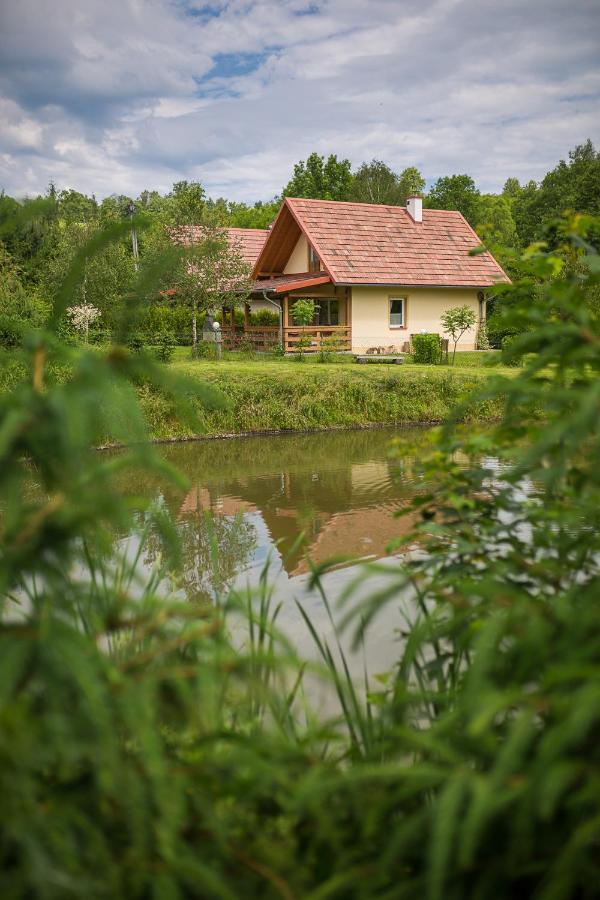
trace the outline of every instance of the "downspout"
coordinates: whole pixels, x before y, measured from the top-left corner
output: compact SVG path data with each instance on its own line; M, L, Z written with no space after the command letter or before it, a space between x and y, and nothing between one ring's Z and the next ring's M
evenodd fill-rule
M262 293L264 300L277 308L279 316L279 343L282 349L284 345L283 336L283 310L282 305L277 303L273 300L267 296L267 291L263 290Z

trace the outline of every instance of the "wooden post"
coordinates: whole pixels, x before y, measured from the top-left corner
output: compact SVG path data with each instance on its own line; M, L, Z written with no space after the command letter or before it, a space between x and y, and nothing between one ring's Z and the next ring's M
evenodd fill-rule
M285 352L288 348L288 339L289 317L289 295L284 293L283 298L283 329L284 333L283 346Z
M246 302L244 305L244 332L248 331L250 326L250 304Z
M346 287L346 313L347 335L348 345L347 349L352 350L352 292L350 287Z

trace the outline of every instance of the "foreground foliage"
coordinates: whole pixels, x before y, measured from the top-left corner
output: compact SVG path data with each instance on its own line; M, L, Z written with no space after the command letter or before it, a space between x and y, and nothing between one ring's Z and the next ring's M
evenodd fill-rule
M215 608L183 604L176 593L163 597L177 572L177 542L160 509L145 509L137 550L115 544L114 532L134 514L115 487L115 473L162 464L149 445L139 442L128 454L108 459L90 450L100 434L140 439L145 432L131 381L159 382L179 399L189 391L150 361L117 345L104 355L82 351L67 382L54 378L67 353L50 333L29 339L26 378L1 399L0 454L0 588L4 610L0 630L0 890L8 898L389 898L592 898L599 882L600 797L600 529L600 323L581 301L581 292L598 279L598 258L586 242L587 221L573 222L572 242L582 250L582 274L560 278L557 259L537 253L529 258L530 277L514 288L519 302L507 307L529 327L510 349L525 360L515 376L479 385L480 400L502 403L503 420L483 436L446 427L433 457L423 465L426 489L414 503L421 516L413 537L421 548L393 568L365 567L362 581L376 572L389 583L364 603L349 589L344 610L358 642L383 604L396 603L411 613L398 639L398 666L361 690L350 680L342 653L312 633L341 712L331 719L316 718L303 694L304 665L276 632L276 614L266 578L256 597L225 596ZM141 565L150 524L161 535L162 565L150 570ZM248 636L241 651L229 637L236 616L246 617ZM546 284L532 304L531 278ZM220 396L205 389L203 401L217 406ZM31 486L32 467L42 491Z

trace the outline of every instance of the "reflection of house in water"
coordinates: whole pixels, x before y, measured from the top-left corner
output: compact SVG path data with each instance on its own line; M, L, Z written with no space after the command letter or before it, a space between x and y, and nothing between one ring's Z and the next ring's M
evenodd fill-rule
M206 486L196 485L186 496L179 510L180 518L185 518L198 511L211 511L214 515L229 516L252 513L260 514L274 542L278 542L284 567L290 576L294 576L308 571L306 556L317 564L334 557L382 557L390 543L407 532L412 523L412 516L396 519L394 514L409 502L412 491L393 480L394 463L384 458L337 467L321 468L315 471L304 470L227 479L214 479ZM303 544L290 552L300 533L305 535Z

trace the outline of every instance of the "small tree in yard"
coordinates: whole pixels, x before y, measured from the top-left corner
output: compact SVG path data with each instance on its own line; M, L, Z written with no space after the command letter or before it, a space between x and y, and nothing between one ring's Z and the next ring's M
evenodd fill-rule
M292 315L294 322L304 328L313 323L316 310L316 305L313 299L299 298L292 306ZM301 360L302 358L304 349L310 346L311 341L309 336L304 334L299 338L297 346Z
M454 346L452 360L452 364L454 364L456 351L458 342L466 332L475 326L477 319L475 311L468 306L464 306L451 308L441 315L441 321L444 333L449 334L453 340Z

